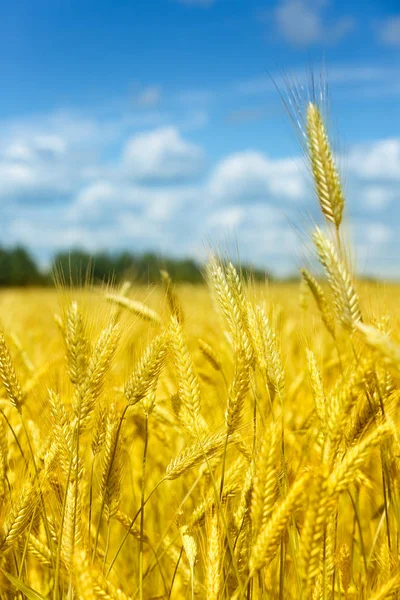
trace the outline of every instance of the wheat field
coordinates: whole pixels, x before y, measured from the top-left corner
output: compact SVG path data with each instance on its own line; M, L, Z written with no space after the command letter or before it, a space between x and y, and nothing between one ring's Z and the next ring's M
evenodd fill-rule
M312 239L321 271L301 269L301 284L246 284L238 267L218 256L211 256L205 271L205 286L176 286L164 272L161 284L150 289L132 285L87 285L79 289L60 284L57 290L8 290L0 293L0 505L0 598L59 599L192 598L279 599L380 599L400 596L399 534L400 522L399 480L400 458L399 406L400 388L400 345L397 341L400 291L398 286L357 282L341 228L345 200L319 106L310 103L304 118L308 158L321 211L321 226L314 228Z

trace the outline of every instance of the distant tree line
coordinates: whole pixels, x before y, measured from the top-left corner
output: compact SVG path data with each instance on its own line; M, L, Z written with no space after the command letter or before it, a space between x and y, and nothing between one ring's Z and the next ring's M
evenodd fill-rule
M0 287L13 286L52 285L54 279L62 280L69 284L80 285L88 280L96 282L107 281L119 282L127 279L144 284L160 282L160 270L166 270L174 282L200 283L204 280L202 266L192 259L186 258L181 259L161 256L154 253L135 254L130 252L113 253L99 252L92 255L82 250L75 250L56 254L48 271L43 273L27 250L21 247L11 249L0 248ZM258 280L271 279L270 274L264 270L242 265L243 275Z
M35 262L28 252L28 251L21 247L17 247L12 249L7 250L0 247L0 286L19 286L42 285L47 283L48 278L40 272Z

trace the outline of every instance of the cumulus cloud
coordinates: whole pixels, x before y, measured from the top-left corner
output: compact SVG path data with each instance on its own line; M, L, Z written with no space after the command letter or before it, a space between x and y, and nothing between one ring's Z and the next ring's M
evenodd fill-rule
M380 212L388 207L396 198L400 198L400 191L399 191L388 186L378 185L369 185L363 192L363 198L366 206L370 211L375 212Z
M12 142L17 142L30 145L38 149L42 148L58 153L68 147L78 146L82 148L93 147L94 143L100 144L109 142L118 136L125 124L122 118L116 119L99 119L71 112L61 111L56 111L52 113L4 121L0 122L0 152L4 151L4 147Z
M355 254L357 262L357 273L378 273L380 277L392 269L391 260L393 256L391 253L394 234L393 229L385 223L377 221L373 222L363 219L353 223L352 230L353 235L352 237L355 248Z
M269 239L271 230L280 229L291 229L286 222L282 211L278 208L265 203L257 203L244 206L231 205L221 208L212 209L207 220L207 228L215 233L217 231L223 234L234 232L242 237L252 233L256 235L259 233ZM265 240L263 246L265 250Z
M207 222L209 227L220 228L232 229L236 229L243 221L245 217L246 212L244 207L236 206L229 206L211 213L208 217Z
M392 236L392 232L390 228L386 224L377 222L378 223L367 223L364 229L364 232L366 241L373 245L380 245L386 243L390 240Z
M22 203L42 201L47 200L57 202L58 196L66 194L72 196L77 192L89 194L84 201L89 206L91 194L102 201L105 195L120 194L125 198L130 193L120 186L117 190L100 189L105 176L120 180L132 180L163 183L184 180L199 174L202 166L204 157L202 148L184 139L176 127L164 127L137 134L128 138L122 150L122 157L106 162L101 159L101 153L117 140L120 134L104 131L94 122L79 120L75 124L71 118L58 120L51 117L45 120L26 124L25 129L20 125L0 128L0 198L9 201L16 199ZM82 138L77 134L82 124ZM94 193L90 186L95 183Z
M2 243L11 244L22 244L30 248L44 265L48 264L49 259L54 252L79 247L91 252L102 250L125 250L130 249L138 252L151 250L156 252L184 254L187 250L186 237L177 235L175 225L151 218L144 210L121 205L111 214L106 212L102 214L92 215L79 218L70 212L67 207L57 207L45 210L25 211L9 215L6 221L7 225L2 237Z
M35 250L46 251L50 251L68 249L78 246L91 251L97 250L102 244L102 239L112 243L112 237L106 237L104 229L94 237L91 234L91 229L84 224L76 225L69 225L68 227L62 226L56 222L46 226L46 222L39 222L35 219L30 221L20 218L16 218L9 223L7 239L8 243L21 243Z
M387 179L396 181L400 180L400 139L396 138L390 138L374 142L357 145L351 150L346 158L346 167L359 177L366 180L373 179Z
M120 186L106 180L96 180L83 187L79 191L70 209L71 216L77 219L92 217L93 218L99 214L103 214L104 210L107 209L112 211L115 206L124 203L126 195Z
M306 190L305 178L299 166L291 159L272 160L262 153L254 151L247 151L228 156L218 164L210 178L209 191L212 197L219 200L250 202L263 199L267 201L272 197L278 197L291 200L300 200L304 197Z
M353 27L353 20L349 17L342 17L330 22L329 26L324 18L323 9L327 3L309 0L282 0L276 7L274 13L274 18L275 24L279 32L286 41L297 46L309 46L320 42L329 43L334 43L338 41L348 33Z
M137 184L121 180L96 180L81 189L76 196L70 207L69 213L74 220L86 219L95 219L104 214L111 215L116 211L131 210L137 213L138 210L148 218L150 227L152 221L167 221L172 219L177 209L190 208L192 203L198 199L199 191L196 187L182 186L149 186Z
M115 131L109 122L102 128L99 121L65 116L4 125L0 123L0 218L2 225L2 244L24 243L45 262L54 251L80 246L90 251L109 249L155 250L167 254L204 256L203 248L208 241L225 246L228 236L237 241L242 259L281 271L295 268L294 261L301 244L285 216L301 207L302 214L315 201L301 160L277 158L252 149L223 156L207 168L202 147L194 143L190 129L174 126L157 127L144 131L118 124ZM354 236L358 245L371 244L373 256L393 242L392 230L387 230L384 222L379 223L367 218L368 212L381 212L391 204L391 210L395 210L400 169L400 141L395 138L352 147L345 162L350 186L357 190L356 203L364 219L362 235ZM82 124L82 139L78 134Z
M400 46L400 14L392 16L381 22L378 31L380 40L385 44L391 46Z
M203 163L203 150L198 146L185 140L175 127L170 126L143 133L137 134L127 141L123 154L123 160L126 172L134 179L143 180L156 179L160 181L171 181L188 178L198 175Z
M36 158L42 157L45 158L53 158L61 156L65 153L67 145L65 139L59 135L51 134L43 134L34 136L30 141L14 140L4 150L4 156L8 159L23 162L28 162Z
M68 192L71 188L71 181L75 176L71 171L71 178L68 177L68 166L65 160L65 156L67 145L65 140L60 136L40 135L30 140L17 138L4 146L0 153L0 197L7 199L16 197L29 199L29 193L35 197L39 194L47 194L53 191L59 194Z
M0 123L0 197L5 201L17 200L22 203L50 201L55 203L61 195L72 194L77 187L81 185L91 171L95 170L98 163L100 149L114 141L119 135L112 123L105 122L103 128L96 120L68 115L63 112L45 116Z

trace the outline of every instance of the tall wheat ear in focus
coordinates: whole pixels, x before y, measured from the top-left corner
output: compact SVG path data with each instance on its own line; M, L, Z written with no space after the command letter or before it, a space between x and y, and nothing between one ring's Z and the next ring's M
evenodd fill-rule
M303 108L296 95L296 114L303 127L305 156L313 180L319 217L311 235L315 256L301 270L302 283L249 283L237 266L215 254L206 264L204 286L176 285L166 270L160 273L160 284L150 289L127 282L119 286L58 286L58 291L0 291L0 600L90 600L159 599L374 600L400 597L399 397L400 393L399 286L387 286L385 296L379 287L357 281L342 230L346 214L345 195L320 103L313 101Z

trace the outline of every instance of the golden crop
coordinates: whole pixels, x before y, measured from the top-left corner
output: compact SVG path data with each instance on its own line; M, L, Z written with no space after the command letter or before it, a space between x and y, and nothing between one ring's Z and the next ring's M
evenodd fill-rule
M396 340L400 288L359 283L354 279L340 230L344 201L339 178L318 106L310 105L307 114L308 156L327 227L314 229L313 239L325 282L304 268L302 284L246 285L233 265L214 256L207 265L207 287L175 287L165 272L162 287L149 290L131 287L12 291L0 294L0 376L2 383L0 399L0 598L61 599L187 598L284 599L384 599L400 594L399 535L400 530L399 459L400 346Z

